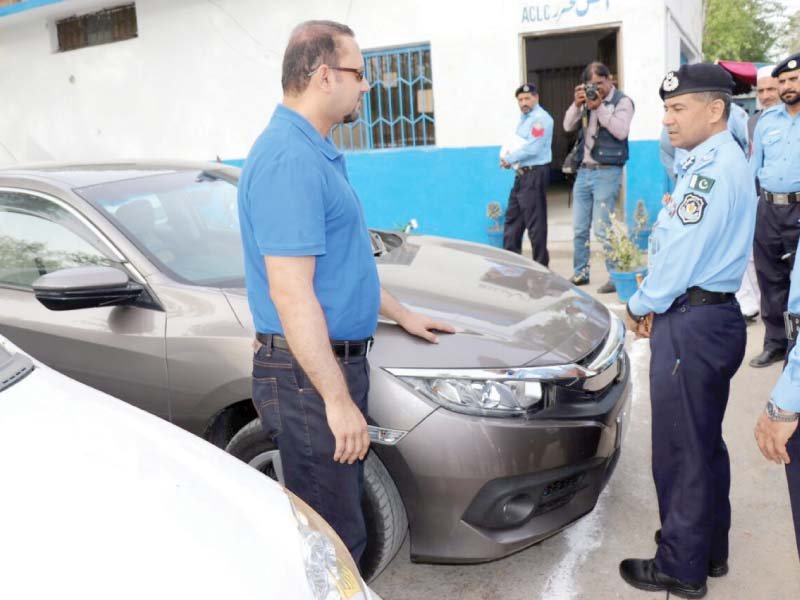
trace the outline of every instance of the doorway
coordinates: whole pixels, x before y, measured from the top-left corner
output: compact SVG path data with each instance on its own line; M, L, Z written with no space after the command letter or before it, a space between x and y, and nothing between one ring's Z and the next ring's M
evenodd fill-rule
M555 122L553 140L553 162L550 169L560 175L563 162L576 139L576 133L566 133L563 128L563 119L567 109L573 101L574 87L581 82L581 74L586 65L596 60L608 66L615 84L620 87L618 55L619 27L585 30L559 34L549 34L524 37L524 60L526 80L537 85L541 105L551 115Z

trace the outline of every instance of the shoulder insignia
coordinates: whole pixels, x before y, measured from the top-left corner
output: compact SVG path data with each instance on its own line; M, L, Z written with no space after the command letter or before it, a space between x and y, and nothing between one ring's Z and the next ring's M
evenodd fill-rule
M684 225L696 224L702 219L707 203L705 197L690 193L685 195L677 209L677 214L679 218Z
M706 163L712 161L715 155L715 150L711 149L713 150L710 151L699 159L700 164Z
M694 163L696 159L695 155L690 155L682 162L680 166L683 171L684 171L690 168Z
M696 174L693 174L690 180L689 184L689 188L701 192L707 192L711 190L715 183L715 180L711 178Z

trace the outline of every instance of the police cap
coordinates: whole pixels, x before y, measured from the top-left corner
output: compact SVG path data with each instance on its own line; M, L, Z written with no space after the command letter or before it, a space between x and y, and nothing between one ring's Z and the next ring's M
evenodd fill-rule
M529 93L534 95L538 94L537 88L535 84L531 83L525 83L516 89L515 93L515 97L519 96L519 94L524 93Z
M772 77L778 77L782 73L789 71L800 69L800 53L795 53L782 61L776 65L772 72Z
M667 73L659 89L660 96L664 100L672 97L690 93L708 92L713 91L731 93L734 85L731 75L724 69L717 64L697 63L695 64L684 64L676 71L671 71Z

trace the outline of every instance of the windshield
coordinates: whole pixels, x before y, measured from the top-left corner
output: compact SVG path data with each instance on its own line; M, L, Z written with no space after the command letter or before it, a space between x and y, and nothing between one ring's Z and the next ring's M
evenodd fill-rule
M244 287L244 269L238 217L236 185L209 172L189 170L107 183L76 189L77 193L105 213L132 242L164 271L176 280L197 285L220 287Z

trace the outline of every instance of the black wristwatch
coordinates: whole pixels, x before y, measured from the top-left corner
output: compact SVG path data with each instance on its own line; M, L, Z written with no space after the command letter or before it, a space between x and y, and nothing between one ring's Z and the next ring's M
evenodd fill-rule
M800 419L800 413L781 410L771 399L767 402L766 411L769 420L776 422L793 422Z
M646 315L640 316L638 316L631 312L629 305L626 302L626 310L631 319L637 323L639 323L644 319Z

